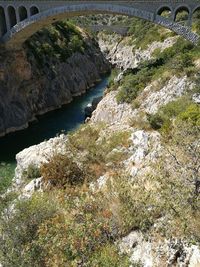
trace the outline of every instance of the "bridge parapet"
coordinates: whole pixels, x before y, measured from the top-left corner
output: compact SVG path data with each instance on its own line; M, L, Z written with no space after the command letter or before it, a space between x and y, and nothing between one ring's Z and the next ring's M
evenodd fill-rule
M118 14L136 17L147 20L160 25L169 29L184 37L194 43L197 43L199 38L197 34L193 33L190 29L175 22L177 14L180 10L186 10L188 13L188 27L192 23L192 16L195 10L200 9L200 1L180 0L171 0L159 1L161 0L149 1L145 0L141 1L115 1L104 1L100 0L96 1L88 0L82 1L76 0L70 1L36 0L12 1L0 0L0 41L4 43L8 47L13 48L21 46L23 42L35 32L43 27L48 25L58 20L66 17L77 16L86 14L107 13ZM171 15L170 18L164 18L161 14L165 9L169 11Z

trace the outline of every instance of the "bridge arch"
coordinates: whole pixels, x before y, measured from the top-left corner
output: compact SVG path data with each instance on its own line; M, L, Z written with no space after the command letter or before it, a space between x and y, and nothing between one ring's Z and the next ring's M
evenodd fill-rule
M155 13L124 5L120 5L108 3L89 3L71 4L73 3L63 6L55 7L39 13L35 15L30 17L22 22L19 23L3 36L3 41L8 49L15 49L20 48L23 43L31 36L36 32L41 29L59 20L72 17L77 16L92 14L97 14L101 13L127 15L125 16L136 17L149 21L167 28L175 32L180 35L182 35L187 39L193 42L198 42L198 36L193 33L188 29L180 25L174 23L170 20L166 18L156 15L155 17Z
M193 10L192 15L193 15L198 12L200 15L200 5L198 6ZM198 17L200 16L199 14Z
M22 6L21 5L18 9L19 15L19 20L22 21L28 18L28 15L26 7Z
M167 18L171 17L172 13L172 8L169 6L163 6L158 9L156 14L160 16L169 17Z
M200 27L199 23L196 23L198 19L199 22L200 18L200 5L198 6L193 10L192 15L192 23L191 21L192 28L194 31L198 31L198 32L200 31Z
M4 8L1 6L0 7L0 37L2 37L7 31L6 19L5 14Z
M191 12L192 13L189 7L185 5L182 6L182 5L178 7L177 7L174 13L174 21L177 22L181 22L182 20L184 21L188 21L190 16L191 16Z
M39 8L35 5L34 5L30 7L30 14L31 16L35 15L39 13Z
M8 15L10 27L11 28L17 24L16 10L15 9L12 5L9 5L7 8Z

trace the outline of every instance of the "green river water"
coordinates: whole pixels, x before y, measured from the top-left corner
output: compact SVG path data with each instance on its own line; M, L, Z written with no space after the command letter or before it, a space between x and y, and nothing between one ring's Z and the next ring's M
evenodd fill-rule
M62 132L62 131L66 133L77 128L80 124L84 123L85 116L84 111L85 107L95 98L103 95L103 93L108 83L108 77L104 77L101 82L94 87L87 91L87 93L79 97L76 97L71 103L64 106L60 109L51 112L45 115L39 116L37 121L30 124L29 128L21 131L10 134L5 137L0 138L0 162L10 163L14 168L15 162L15 155L20 151L32 145L34 145L53 137Z

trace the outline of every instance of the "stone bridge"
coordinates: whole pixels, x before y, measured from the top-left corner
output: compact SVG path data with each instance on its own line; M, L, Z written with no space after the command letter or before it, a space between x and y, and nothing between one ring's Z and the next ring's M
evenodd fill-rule
M191 31L191 27L193 15L197 10L200 10L200 0L193 1L187 0L167 0L163 1L157 0L153 1L149 0L137 1L134 0L130 1L94 1L88 0L84 1L72 0L74 1L33 0L17 0L13 1L9 0L0 0L0 42L8 49L19 49L26 39L27 39L37 31L44 27L57 21L66 18L83 15L103 13L112 14L118 14L136 17L147 20L160 25L173 31L194 43L198 43L199 37L196 33ZM186 27L176 22L177 14L182 11L186 11L188 15L188 21ZM163 16L162 15L164 11L168 11L170 15L169 19Z
M129 31L130 27L126 26L114 25L92 25L86 26L88 25L84 26L79 24L78 26L81 27L81 26L85 28L87 28L91 31L95 33L97 33L101 31L105 31L111 33L116 33L123 36L127 35L128 31Z

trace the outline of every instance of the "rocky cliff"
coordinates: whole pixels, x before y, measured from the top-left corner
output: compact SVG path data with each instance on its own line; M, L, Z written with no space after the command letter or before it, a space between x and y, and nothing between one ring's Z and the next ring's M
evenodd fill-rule
M110 62L114 66L124 71L138 67L139 63L148 60L152 59L153 55L156 50L161 52L167 48L172 46L177 41L177 36L169 37L162 41L156 41L151 43L144 49L136 48L134 43L129 36L123 37L117 34L108 35L101 31L98 35L98 41L101 51Z
M74 29L70 29L70 35L66 36L64 35L68 28L66 25L64 29L55 31L61 35L56 39L58 44L51 42L52 34L45 37L40 35L36 37L38 41L34 42L34 37L25 45L23 50L10 52L4 51L0 54L1 61L0 68L0 136L8 133L14 131L27 127L29 122L35 119L38 114L42 114L54 109L58 108L62 105L70 102L75 96L83 94L86 90L92 86L101 79L101 75L109 71L109 65L103 56L95 40L91 38L83 32L73 33ZM52 48L57 49L57 54L48 54ZM43 58L39 57L40 55L38 51L43 47ZM65 51L60 40L67 42L65 45ZM74 36L79 36L75 39L74 43L70 42ZM81 41L82 48L80 49L78 41ZM53 43L58 46L53 47ZM71 51L71 47L74 49Z
M159 132L148 128L146 118L144 115L146 111L153 114L164 105L186 93L186 90L193 85L184 77L179 79L172 77L168 84L156 93L147 89L148 95L144 92L146 99L141 107L133 111L128 103L118 104L115 98L117 92L111 92L107 94L99 104L93 115L89 124L84 127L94 129L100 124L101 129L97 139L93 144L93 137L94 131L90 133L89 139L92 147L90 152L89 144L87 143L84 151L81 151L83 136L87 137L83 127L75 138L80 138L79 149L75 158L78 162L82 162L82 157L86 157L87 153L91 153L99 142L100 156L104 155L106 161L100 162L107 166L97 180L90 184L91 194L95 194L100 191L107 195L106 205L114 210L114 216L119 216L116 202L112 203L112 194L120 194L120 189L124 193L122 188L126 186L126 182L128 187L126 194L130 191L135 189L135 184L142 188L142 183L151 188L152 185L146 177L151 176L160 157L165 154L162 142L162 137ZM200 263L200 252L198 244L193 244L183 238L159 234L165 228L170 227L170 221L164 216L155 219L154 223L148 230L143 232L139 229L132 230L128 235L118 239L115 243L122 255L128 255L129 259L129 265L119 265L122 266L134 266L149 267L172 266L184 267L188 266L193 267L198 267ZM35 146L26 149L17 155L16 184L18 189L22 185L21 198L30 198L36 190L39 192L45 190L43 184L43 179L38 177L27 184L26 171L30 170L30 166L37 168L48 161L49 155L60 153L64 155L71 152L65 152L69 147L69 142L68 137L62 135L60 136ZM136 204L138 210L134 212L139 216L145 217L145 212L140 201L147 201L145 194L141 189L139 196L133 201L140 202ZM129 179L123 178L120 184L121 188L117 188L111 189L115 184L116 175L123 170ZM116 145L105 156L103 145L109 146L113 139ZM123 146L123 135L128 132L129 140ZM125 213L124 217L119 221L122 225L127 219L128 214ZM116 142L115 137L121 132L120 139ZM135 209L134 203L131 204L130 211ZM122 209L127 209L128 201ZM152 207L145 203L151 212ZM114 159L118 160L116 165L114 165Z

